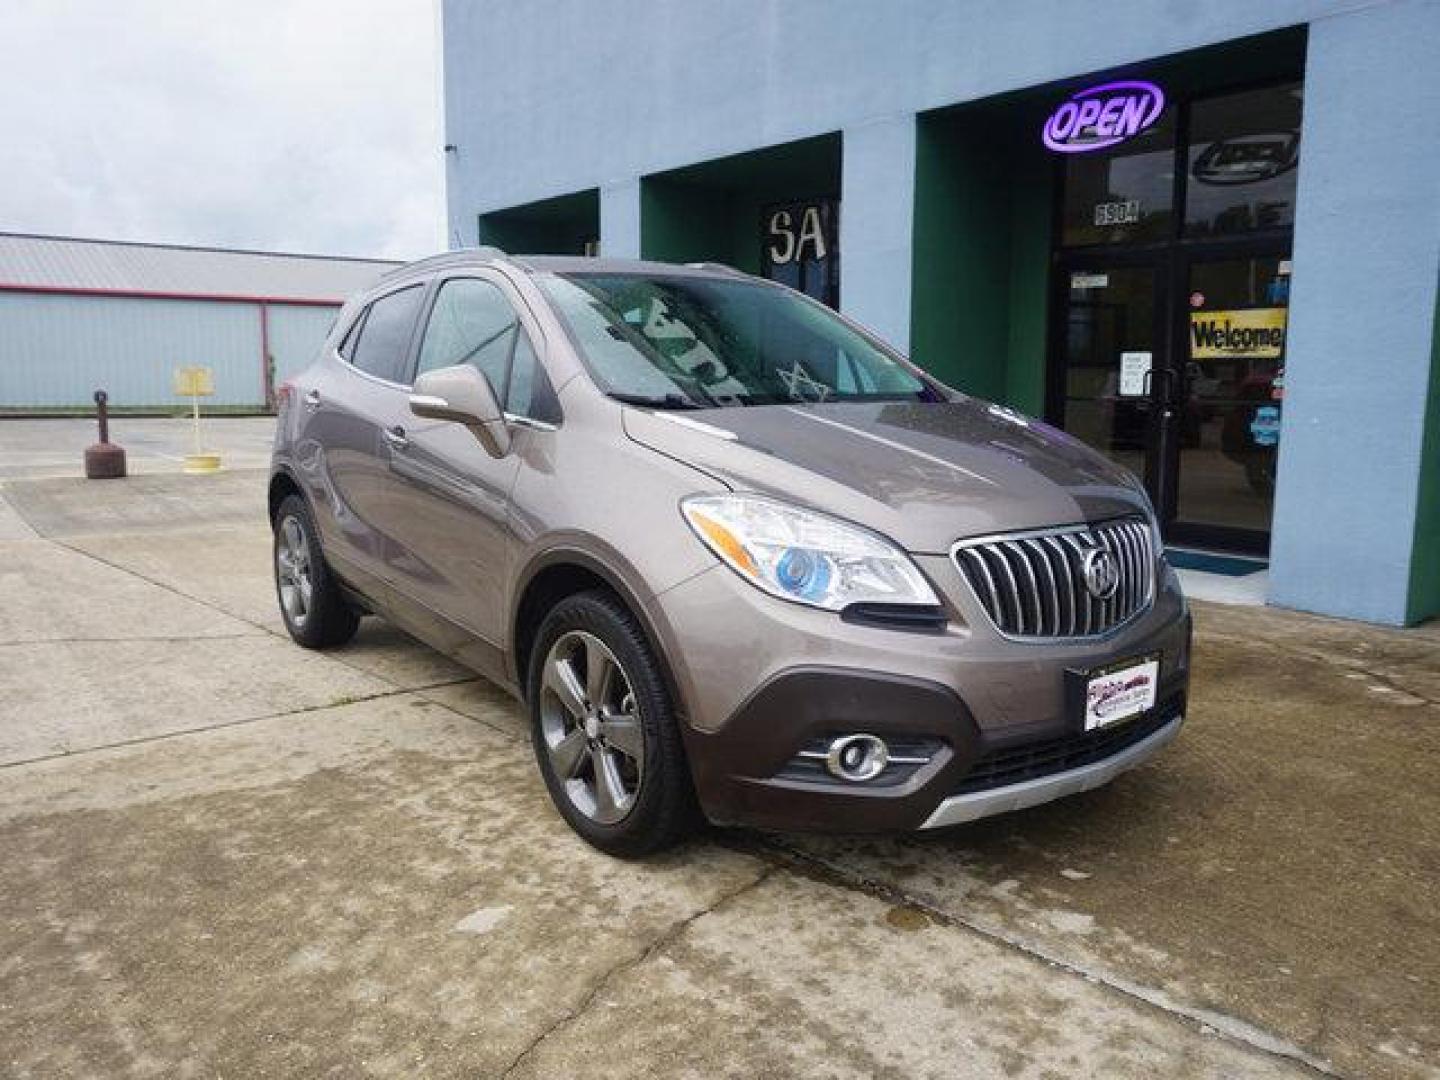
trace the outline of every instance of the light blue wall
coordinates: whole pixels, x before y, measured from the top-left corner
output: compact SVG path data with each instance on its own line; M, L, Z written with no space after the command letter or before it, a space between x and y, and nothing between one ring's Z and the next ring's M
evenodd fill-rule
M478 214L600 186L602 253L626 257L639 254L639 178L647 174L839 130L847 140L842 213L842 308L904 346L909 339L910 268L889 225L908 211L913 195L913 127L915 113L1310 21L1356 7L1353 0L1214 0L1184 4L1139 0L1064 5L1051 0L726 0L722 3L672 3L661 0L530 0L517 6L442 0L446 144L449 233L455 246L477 243Z
M259 307L254 303L87 296L0 291L0 409L88 407L95 389L105 389L115 407L170 408L184 404L171 393L173 370L180 365L201 365L213 368L216 394L207 403L216 406L261 408L265 403ZM305 365L321 344L335 313L333 308L269 304L271 350L279 368L277 380Z
M1284 421L1272 547L1272 602L1380 622L1405 622L1413 559L1425 420L1440 265L1440 5L1431 0L1407 0L1324 20L1310 29L1292 288Z
M339 307L268 304L269 348L275 363L274 385L278 387L283 381L306 367L315 358L339 311Z
M1288 26L1359 6L1354 0L1201 0L1185 3L1131 0L1067 4L1049 0L729 0L714 3L655 0L531 0L518 4L442 0L446 143L455 145L446 175L451 232L474 245L478 214L749 150L830 132Z
M843 133L840 228L841 278L841 307L846 313L904 352L909 352L911 307L912 241L915 187L916 121L914 115L904 115L845 129ZM852 251L866 252L866 257L855 261L846 255Z

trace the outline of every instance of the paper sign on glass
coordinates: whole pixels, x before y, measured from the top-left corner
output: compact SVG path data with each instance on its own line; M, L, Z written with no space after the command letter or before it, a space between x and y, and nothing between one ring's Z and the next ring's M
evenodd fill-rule
M1123 397L1143 397L1149 393L1149 374L1152 368L1153 353L1149 351L1127 351L1121 353L1118 393Z

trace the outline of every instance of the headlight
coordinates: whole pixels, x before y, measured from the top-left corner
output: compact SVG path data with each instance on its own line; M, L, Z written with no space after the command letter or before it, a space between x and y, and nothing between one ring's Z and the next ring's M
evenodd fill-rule
M938 606L940 602L928 582L907 555L881 536L855 525L771 499L752 495L709 495L686 498L680 505L685 518L703 542L721 559L753 584L777 597L835 611L857 603L908 604Z

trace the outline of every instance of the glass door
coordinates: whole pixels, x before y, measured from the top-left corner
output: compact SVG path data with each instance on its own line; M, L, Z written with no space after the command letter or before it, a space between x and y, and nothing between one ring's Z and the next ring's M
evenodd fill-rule
M1155 396L1157 372L1164 370L1163 314L1159 303L1161 274L1156 260L1106 258L1103 254L1091 258L1062 260L1058 277L1056 347L1061 363L1051 365L1051 414L1065 430L1148 481L1154 479L1154 449L1158 416Z
M1161 381L1168 397L1163 406L1176 416L1160 453L1162 470L1173 479L1162 511L1170 520L1169 534L1182 541L1264 552L1268 542L1282 422L1290 271L1288 248L1253 249L1243 252L1186 255L1176 266L1178 291L1185 301L1178 305L1173 378Z

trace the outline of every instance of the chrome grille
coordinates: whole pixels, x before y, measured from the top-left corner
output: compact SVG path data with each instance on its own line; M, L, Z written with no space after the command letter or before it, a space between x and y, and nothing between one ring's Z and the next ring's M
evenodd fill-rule
M954 560L997 629L1008 636L1039 639L1084 637L1102 634L1128 621L1150 604L1153 595L1156 559L1149 526L1142 518L1128 518L1090 525L1011 534L957 543L952 550ZM1085 565L1091 551L1107 552L1118 568L1118 583L1112 596L1097 598L1085 583Z

